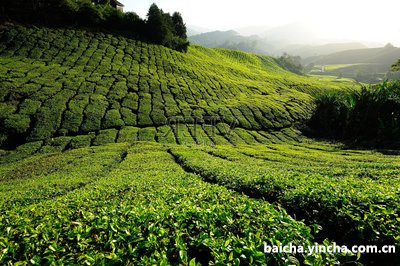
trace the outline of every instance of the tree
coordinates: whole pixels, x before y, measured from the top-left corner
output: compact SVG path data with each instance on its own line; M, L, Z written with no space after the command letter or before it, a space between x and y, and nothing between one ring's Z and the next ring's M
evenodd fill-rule
M384 48L388 49L395 48L393 44L389 43L387 43Z
M157 44L161 44L163 45L167 42L168 30L162 10L159 9L157 5L153 3L150 7L147 16L147 20L146 24L147 28L147 34L150 40Z
M185 39L187 38L187 31L186 26L183 21L183 19L180 13L178 12L174 12L172 16L172 22L174 27L175 35L179 37Z
M297 74L303 74L303 70L304 71L302 64L301 66L301 57L297 56L292 56L288 54L285 52L282 56L277 59L279 64L284 68L287 70Z
M392 65L392 70L395 71L400 71L400 58L397 62Z
M20 23L37 24L42 24L54 26L78 26L92 27L98 29L102 28L107 30L131 37L161 45L180 51L187 51L189 44L186 35L186 28L181 15L175 12L172 16L168 13L165 13L154 4L150 6L147 16L147 20L141 19L136 13L130 12L124 12L114 7L115 0L11 0L9 1L0 1L0 20L11 21L15 21Z
M80 5L78 13L78 18L80 21L81 25L95 26L99 25L104 20L102 12L95 6L90 2L86 1L81 3L80 4Z

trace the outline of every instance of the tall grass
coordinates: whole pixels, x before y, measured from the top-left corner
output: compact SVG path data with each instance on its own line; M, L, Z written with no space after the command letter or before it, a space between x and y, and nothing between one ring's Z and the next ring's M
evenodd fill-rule
M400 81L393 81L367 87L363 87L360 91L348 92L330 92L321 94L316 97L316 102L317 106L316 111L310 122L313 133L321 137L350 140L358 142L361 141L368 141L371 143L383 143L400 140Z

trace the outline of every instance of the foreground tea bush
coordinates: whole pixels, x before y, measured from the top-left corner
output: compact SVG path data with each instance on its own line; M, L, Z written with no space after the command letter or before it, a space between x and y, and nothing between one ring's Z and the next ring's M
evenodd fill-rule
M263 254L263 243L307 245L313 242L310 228L292 218L282 209L262 201L249 198L216 185L205 183L197 175L186 173L168 152L158 144L138 144L127 150L126 143L108 146L75 150L61 154L36 156L11 164L0 165L1 183L13 188L1 191L3 195L1 202L19 202L7 207L4 205L0 218L0 244L2 248L0 255L0 263L14 263L21 261L38 264L65 263L91 264L114 263L153 264L188 264L192 265L209 264L274 264L279 265L300 264L336 264L340 258L331 254L300 255ZM47 178L51 181L47 188L58 187L57 193L46 193L46 189L36 190ZM49 166L44 168L29 167L33 160L38 165ZM14 192L19 191L26 196L24 201L16 200L22 197ZM52 165L59 165L58 172L52 172ZM103 172L100 161L106 164L107 172ZM86 180L85 173L96 178ZM76 179L70 177L77 174L82 175ZM77 181L79 186L69 189ZM99 165L91 168L88 164ZM73 165L67 164L70 159Z
M386 156L371 154L367 152L344 151L340 149L334 150L326 150L320 145L309 148L284 145L269 145L272 147L254 146L235 148L231 147L207 148L172 147L171 152L179 163L187 170L201 175L205 180L216 183L243 193L252 197L263 198L271 202L278 202L289 212L299 219L305 219L307 224L317 224L322 226L321 237L326 237L339 243L354 244L400 245L400 225L399 212L400 202L399 191L400 161L397 156Z

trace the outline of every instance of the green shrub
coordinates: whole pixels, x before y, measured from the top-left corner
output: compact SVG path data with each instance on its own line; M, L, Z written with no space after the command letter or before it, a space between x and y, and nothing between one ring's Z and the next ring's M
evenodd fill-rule
M121 117L119 110L115 109L110 109L112 110L108 110L105 116L105 118L102 128L109 128L116 127L120 127L125 125L124 121Z
M64 118L62 124L62 130L63 130L69 133L78 133L80 129L80 127L83 121L83 112L85 108L89 101L89 96L85 95L79 95L75 97L69 102L69 107L64 113Z
M157 142L165 144L176 144L176 141L175 136L173 130L170 126L166 125L162 126L157 128L157 134L156 136Z
M139 100L140 102L139 108L138 111L138 125L141 126L149 126L153 125L153 122L150 116L151 108L151 95L147 93L141 95Z
M30 115L34 115L37 111L41 105L41 103L42 102L29 99L25 99L21 104L19 113L21 114Z
M89 135L79 135L71 138L71 140L69 144L69 148L74 149L80 148L87 147L91 146L91 142L94 137L92 134L87 134Z
M232 130L234 131L233 132L237 134L241 139L245 141L246 144L257 144L257 142L255 138L249 133L245 130L241 128L236 128Z
M155 140L156 132L156 128L152 127L149 127L145 128L141 128L138 133L138 140L141 141L153 141Z
M8 117L10 115L14 113L17 109L16 103L14 102L0 102L0 119L4 119Z
M178 144L183 144L188 145L197 144L195 140L193 138L187 126L183 124L179 124L179 123L175 125L172 125L173 130L175 134L176 138Z
M364 243L381 245L385 243L399 244L397 237L400 224L397 218L400 201L397 195L398 186L397 181L386 177L385 168L377 169L377 162L366 165L365 161L377 155L366 152L360 156L360 151L348 151L345 156L335 150L328 152L324 146L307 147L306 143L299 146L277 145L265 147L261 146L252 146L236 148L226 147L219 149L198 150L181 146L172 149L172 153L186 170L197 173L210 182L214 182L256 198L262 198L270 202L278 202L299 219L304 219L309 224L317 224L322 226L321 238L329 238L348 245ZM365 176L365 171L375 178L371 178ZM332 165L337 165L342 171L335 167ZM394 158L388 159L388 163ZM360 179L360 173L364 178Z
M86 108L84 112L84 120L81 128L84 132L88 132L98 130L102 127L101 126L102 119L105 113L108 106L108 102L104 96L94 94L90 96L90 102Z
M22 134L26 132L29 129L31 120L29 116L20 114L13 114L9 116L4 120L4 127L9 133L10 134Z
M137 115L132 112L132 110L124 107L123 106L120 110L121 116L122 114L122 119L125 125L130 126L136 126L137 124Z
M32 131L29 136L28 140L44 140L49 139L52 135L57 126L57 116L59 115L55 110L48 107L41 107L39 111L35 114L34 119L35 123Z
M115 143L117 139L118 130L114 129L107 129L103 130L100 130L98 134L95 138L93 142L93 145L98 146L111 143Z
M218 123L216 126L219 132L219 136L220 135L229 140L231 144L238 145L246 144L246 142L239 136L234 132L233 128L231 128L228 124L222 123Z
M322 94L317 97L317 108L315 113L310 122L310 126L314 130L313 134L325 137L340 139L345 139L355 141L369 141L369 144L376 144L400 140L400 81L394 81L368 87L364 87L360 92L340 93L328 93Z
M189 125L187 126L191 134L198 145L214 145L213 141L212 141L204 131L201 125L197 124L193 125Z
M121 129L118 134L118 138L117 141L118 143L125 142L132 143L138 140L138 133L140 129L135 127L126 126L126 127L121 128Z
M68 146L71 141L71 137L58 137L52 139L46 143L45 142L45 146L42 147L39 152L42 153L50 153L61 152L65 150Z
M7 208L2 214L0 226L0 237L7 239L8 248L3 251L0 263L28 260L40 264L58 260L68 263L89 261L95 264L124 264L137 260L144 264L221 265L233 264L276 265L298 264L335 265L347 262L343 255L335 254L267 254L263 252L264 242L271 245L288 244L310 246L315 244L311 228L294 219L281 208L265 201L253 199L231 190L202 181L197 175L187 173L161 145L140 143L127 150L124 144L75 150L52 156L39 156L8 166L7 171L22 175L29 171L35 173L28 183L21 180L10 190L2 192L4 196L0 200L0 210ZM32 167L33 158L36 165L47 167L56 161L60 169L56 172L44 172L42 167ZM109 257L109 245L116 251ZM68 245L61 245L59 241L67 241ZM328 240L320 245L331 245ZM70 241L66 239L78 239L81 241ZM91 245L81 245L82 241Z
M205 125L207 124L203 125L203 129L213 142L217 145L231 145L231 144L226 138L222 136L216 126L217 125Z

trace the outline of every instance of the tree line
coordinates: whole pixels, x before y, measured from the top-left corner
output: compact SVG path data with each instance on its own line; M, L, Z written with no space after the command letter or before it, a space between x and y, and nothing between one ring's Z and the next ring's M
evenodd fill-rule
M187 40L186 27L182 17L180 13L176 12L172 14L163 12L156 4L152 4L149 9L146 19L142 19L135 12L123 12L115 8L110 4L110 0L14 0L12 1L1 1L0 6L0 22L9 21L14 21L19 23L38 24L54 26L78 26L110 31L116 33L161 45L180 51L187 51L189 43Z

